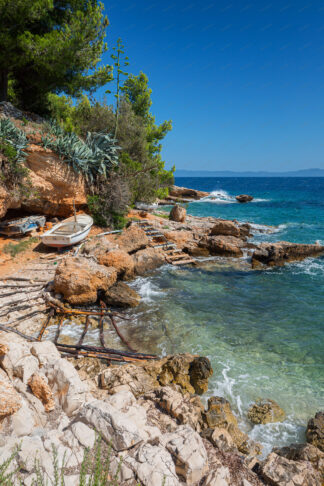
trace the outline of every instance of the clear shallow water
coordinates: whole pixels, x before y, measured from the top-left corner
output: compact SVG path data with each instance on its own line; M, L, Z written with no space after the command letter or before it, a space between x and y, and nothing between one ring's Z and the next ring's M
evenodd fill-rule
M262 442L266 453L275 445L283 445L303 440L305 427L309 417L324 406L324 258L319 258L291 264L283 268L260 271L252 271L244 259L234 261L224 260L203 262L199 268L175 268L168 265L150 277L138 279L133 285L142 294L142 304L133 312L134 321L128 332L131 339L142 350L168 353L191 352L208 355L215 371L210 383L209 395L216 394L229 399L244 429L255 439ZM221 217L277 226L272 234L264 234L256 238L267 241L284 240L303 242L324 241L324 179L230 179L178 178L175 184L214 192L215 200L189 204L188 212L195 215ZM276 400L286 410L287 418L284 423L253 427L246 420L247 409L254 400L268 397ZM235 202L234 196L241 193L254 194L256 202L241 205Z

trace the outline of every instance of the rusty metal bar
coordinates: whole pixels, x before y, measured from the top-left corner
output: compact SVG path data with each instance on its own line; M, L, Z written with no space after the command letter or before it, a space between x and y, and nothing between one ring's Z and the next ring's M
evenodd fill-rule
M59 321L54 340L54 341L55 346L58 342L59 337L61 329L64 319L64 316L65 315L61 316Z
M37 338L38 341L41 341L44 333L48 325L51 318L54 314L54 310L51 310L41 329Z

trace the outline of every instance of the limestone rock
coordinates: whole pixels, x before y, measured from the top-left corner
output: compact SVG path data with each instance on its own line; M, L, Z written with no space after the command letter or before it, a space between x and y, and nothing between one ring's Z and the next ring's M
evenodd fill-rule
M282 422L285 418L285 413L283 409L274 401L270 399L264 399L266 400L261 400L257 402L251 406L248 412L248 417L250 421L254 424L265 424L273 422Z
M174 197L187 198L198 200L209 195L209 193L204 191L200 191L195 189L191 189L177 186L172 186L169 190L169 195Z
M59 266L56 271L54 282L54 288L55 292L63 294L65 299L72 304L84 304L95 303L97 299L97 294L98 290L106 290L116 282L117 276L117 272L113 267L107 268L102 266L89 259L82 257L67 257Z
M285 486L289 485L296 486L322 486L322 475L317 471L313 467L310 462L290 460L273 452L265 460L261 467L261 476L273 486Z
M131 225L125 230L123 232L117 241L119 248L124 251L128 253L133 253L145 248L148 246L149 242L148 238L145 233L142 229L135 225Z
M21 408L22 404L21 398L14 388L10 382L6 380L0 379L0 422L4 418L13 414Z
M0 343L0 356L3 356L8 353L9 349L7 345Z
M217 469L212 470L207 476L202 484L202 486L234 486L232 480L228 467L220 465Z
M317 447L324 452L324 412L320 411L315 414L315 417L310 419L307 426L306 435L307 442Z
M149 438L153 438L159 435L158 429L151 427L145 425L145 416L142 415L143 411L134 406L128 408L127 412L122 412L106 401L99 400L95 400L85 404L80 411L80 415L87 424L93 427L101 433L103 438L109 443L111 443L113 448L117 451L129 449L140 442Z
M201 394L207 391L208 387L208 380L212 374L212 369L208 358L199 357L195 357L189 354L183 354L179 355L173 355L162 360L162 364L158 380L163 386L171 383L180 385L182 389L192 394L196 393ZM153 363L152 367L158 365L158 363Z
M99 386L104 389L107 389L109 393L113 394L123 390L131 391L136 397L150 392L159 386L158 381L145 371L143 367L132 364L127 364L123 366L111 366L105 369L98 377Z
M103 299L107 305L126 308L131 307L136 307L140 302L140 295L133 289L123 282L119 281L105 292Z
M141 445L137 450L134 457L128 456L125 459L124 463L135 471L136 475L143 486L180 486L180 483L176 474L175 465L169 452L168 452L162 447L146 443Z
M273 451L277 454L290 460L297 461L305 461L311 464L315 470L319 472L324 476L324 453L318 448L310 444L292 444L286 447L280 448L274 448Z
M48 383L54 395L66 414L70 416L82 406L88 396L88 388L84 382L82 382L72 363L60 358L52 365L47 366L44 371L48 379Z
M207 429L208 433L209 431L209 436L207 436L210 441L213 445L219 449L224 452L229 452L237 449L232 438L228 431L224 428L218 428L218 427L214 429ZM203 435L206 436L206 433Z
M126 252L122 250L116 249L99 256L98 261L101 265L104 265L108 267L114 267L117 271L118 277L127 280L133 277L134 275L135 266L133 258Z
M249 195L241 194L243 195L238 195L237 194L236 199L239 203L243 203L250 202L254 199L253 196Z
M28 383L34 395L41 400L44 406L46 412L49 412L55 409L55 404L52 391L49 386L44 376L34 373L28 382Z
M87 425L79 421L74 423L73 423L71 427L72 432L76 438L80 443L82 446L90 449L94 447L96 437L95 435L95 431L87 426Z
M135 273L138 275L142 275L157 268L161 266L165 263L165 258L162 252L157 248L146 248L146 249L138 251L133 255L135 266Z
M204 237L199 241L199 246L208 250L211 255L223 256L236 257L240 257L243 255L242 248L244 244L243 240L233 236L207 236L209 237Z
M302 260L308 257L314 257L324 253L324 247L319 244L300 244L281 241L282 242L270 243L261 243L258 248L253 252L252 259L252 267L256 267L262 264L270 266L283 266L286 262Z
M36 357L39 363L39 367L41 368L47 365L51 365L55 363L59 359L61 359L60 354L57 349L54 343L50 341L43 341L41 342L35 342L31 343L30 347L30 351L32 355Z
M192 231L182 230L174 230L172 231L168 231L164 232L165 237L170 241L175 243L179 249L185 249L191 241L193 238L193 233Z
M26 436L21 440L20 445L20 450L18 451L17 460L18 463L21 468L28 472L33 472L35 465L35 461L38 461L40 467L49 477L53 477L53 463L51 454L47 452L44 448L41 438L37 436L30 437Z
M163 386L163 387L155 390L144 397L156 403L159 408L174 418L181 424L189 424L195 431L200 432L203 424L202 415L204 408L202 403L198 397L192 397L188 394L184 395L177 390L169 386Z
M96 257L98 260L102 257L109 252L117 249L117 244L108 239L108 238L104 236L102 237L95 237L85 242L85 243L81 250L82 254Z
M240 229L234 222L225 220L218 220L212 228L210 234L210 235L215 236L222 235L238 237L240 236Z
M186 209L180 206L176 205L171 209L169 216L169 219L172 221L181 222L185 222L186 216Z
M207 453L202 440L198 433L194 431L189 425L178 426L176 431L172 433L166 434L161 438L161 442L166 449L170 452L175 462L177 474L185 479L186 484L190 485L198 483L207 472L208 470L208 462Z

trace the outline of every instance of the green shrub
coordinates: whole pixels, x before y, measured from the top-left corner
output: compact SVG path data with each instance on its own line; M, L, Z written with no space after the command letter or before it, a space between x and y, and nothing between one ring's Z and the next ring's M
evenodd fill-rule
M12 243L9 243L3 247L3 252L10 255L13 259L14 258L20 253L25 251L33 244L38 242L40 238L36 237L31 237L27 240L24 240L16 244Z

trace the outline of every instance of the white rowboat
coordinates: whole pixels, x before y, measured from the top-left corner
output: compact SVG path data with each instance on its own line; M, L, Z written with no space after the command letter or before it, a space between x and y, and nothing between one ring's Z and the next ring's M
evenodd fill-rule
M85 239L88 235L93 224L93 219L88 215L84 214L80 214L69 218L56 225L51 229L43 234L41 237L44 244L51 247L55 247L60 248L74 245Z

